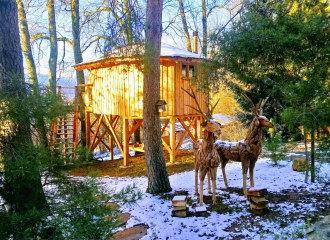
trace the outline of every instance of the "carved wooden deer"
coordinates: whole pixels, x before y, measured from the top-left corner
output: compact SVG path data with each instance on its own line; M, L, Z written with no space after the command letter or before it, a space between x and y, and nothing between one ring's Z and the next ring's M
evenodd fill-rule
M183 90L196 101L197 109L192 106L189 106L194 109L201 114L205 120L205 122L201 123L203 130L203 138L195 142L193 146L195 158L195 193L198 194L198 180L197 176L199 171L200 187L200 206L203 206L203 184L206 174L208 175L208 189L210 194L210 178L211 176L213 192L212 193L212 198L213 204L216 204L216 184L217 168L220 163L220 158L215 148L214 144L216 137L214 136L220 136L221 132L221 124L207 117L202 111L195 94L192 88L191 89L192 93L184 88ZM210 117L212 116L212 112L219 101L213 106L211 104L211 109L208 105Z
M228 184L225 171L225 167L229 160L240 162L242 163L243 181L243 191L246 198L247 195L247 188L246 183L247 175L247 171L249 168L250 182L251 187L254 187L254 183L253 172L256 162L262 150L262 127L272 128L273 125L266 117L262 116L263 112L263 108L268 99L260 100L256 107L244 92L242 94L245 99L251 106L255 116L248 130L247 135L245 139L237 143L220 141L215 141L216 148L221 160L221 165L223 176L225 182L225 186L228 187Z

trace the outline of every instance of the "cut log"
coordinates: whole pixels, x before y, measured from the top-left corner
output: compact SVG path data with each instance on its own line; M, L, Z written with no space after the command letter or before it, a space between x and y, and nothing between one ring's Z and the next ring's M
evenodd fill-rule
M266 197L256 196L249 196L248 194L248 200L251 202L257 202L255 203L260 202L267 200L264 198Z
M187 200L187 196L183 195L179 196L175 196L172 201L172 206L175 207L180 207L185 206L186 208Z
M185 210L187 206L186 205L184 206L175 206L173 207L173 211L180 211Z
M255 188L250 188L248 191L247 195L252 196L263 196L267 194L267 189L265 188L259 188L253 187Z
M250 202L250 207L253 209L261 209L268 208L269 204L268 206L268 202L266 199L265 201L255 202L254 203Z
M187 207L183 210L178 210L180 211L176 210L172 210L172 217L186 217L187 215L188 207Z

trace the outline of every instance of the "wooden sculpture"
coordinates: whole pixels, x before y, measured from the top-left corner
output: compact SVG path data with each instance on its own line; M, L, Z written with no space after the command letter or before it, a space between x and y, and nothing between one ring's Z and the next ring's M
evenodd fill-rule
M205 122L201 123L203 130L203 138L195 142L193 146L195 158L195 193L198 194L197 186L198 182L197 176L199 171L200 187L200 206L203 206L203 184L206 174L208 175L208 188L210 194L210 178L211 176L213 192L212 193L212 200L213 204L216 204L216 184L217 168L220 163L220 158L215 148L214 144L216 136L220 136L221 132L221 124L208 117L202 112L199 104L196 98L194 91L191 89L192 93L186 89L182 89L194 99L196 103L197 109L192 106L189 106L193 108L201 114L205 120ZM212 117L212 113L219 100L213 107L210 103L211 108L208 107L208 112Z
M262 116L263 112L263 108L268 99L260 100L256 107L244 92L242 94L245 99L251 106L255 116L248 130L246 138L237 143L220 141L215 142L216 149L220 157L221 161L221 165L225 186L228 187L228 184L225 171L225 167L229 160L240 162L242 163L243 181L243 188L244 196L247 197L247 188L246 183L247 175L247 171L249 168L250 179L250 183L251 187L254 187L254 183L253 172L256 162L262 150L262 127L272 128L273 125L266 117Z

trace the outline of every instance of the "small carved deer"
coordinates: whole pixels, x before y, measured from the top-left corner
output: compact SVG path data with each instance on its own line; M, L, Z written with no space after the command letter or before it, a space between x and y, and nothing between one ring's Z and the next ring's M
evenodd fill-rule
M247 174L249 168L250 182L251 187L254 187L254 183L253 172L256 162L262 150L262 127L272 128L273 125L266 117L262 116L263 112L263 108L268 99L260 100L256 107L244 92L242 94L246 101L250 104L255 115L255 117L250 125L246 138L237 143L220 141L215 141L216 148L221 160L221 165L225 186L228 187L228 184L225 171L225 167L229 160L240 162L242 163L243 181L243 188L244 196L247 197L247 188L246 184Z
M192 88L191 89L192 93L185 89L183 89L187 94L195 100L198 110L192 106L189 106L201 114L206 121L200 124L203 128L203 138L195 142L193 146L195 158L195 192L198 196L198 190L197 186L198 182L197 176L199 171L200 187L200 206L203 206L203 184L206 174L208 175L208 189L210 194L210 178L211 176L213 192L212 193L212 198L213 204L216 204L216 186L217 168L220 163L220 158L215 148L214 144L216 136L220 136L221 132L221 124L207 117L202 111L195 94ZM208 106L210 116L212 116L212 113L219 100L213 107L210 103L211 108Z

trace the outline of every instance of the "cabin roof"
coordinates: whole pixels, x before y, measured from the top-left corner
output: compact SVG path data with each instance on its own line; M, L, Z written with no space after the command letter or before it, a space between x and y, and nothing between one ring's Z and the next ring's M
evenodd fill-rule
M119 48L105 54L104 55L93 60L84 62L74 65L74 68L84 69L93 64L114 60L124 60L129 61L129 59L136 59L141 58L144 53L144 43L139 43ZM205 58L199 54L194 53L163 42L161 44L161 58L174 58L197 59Z

